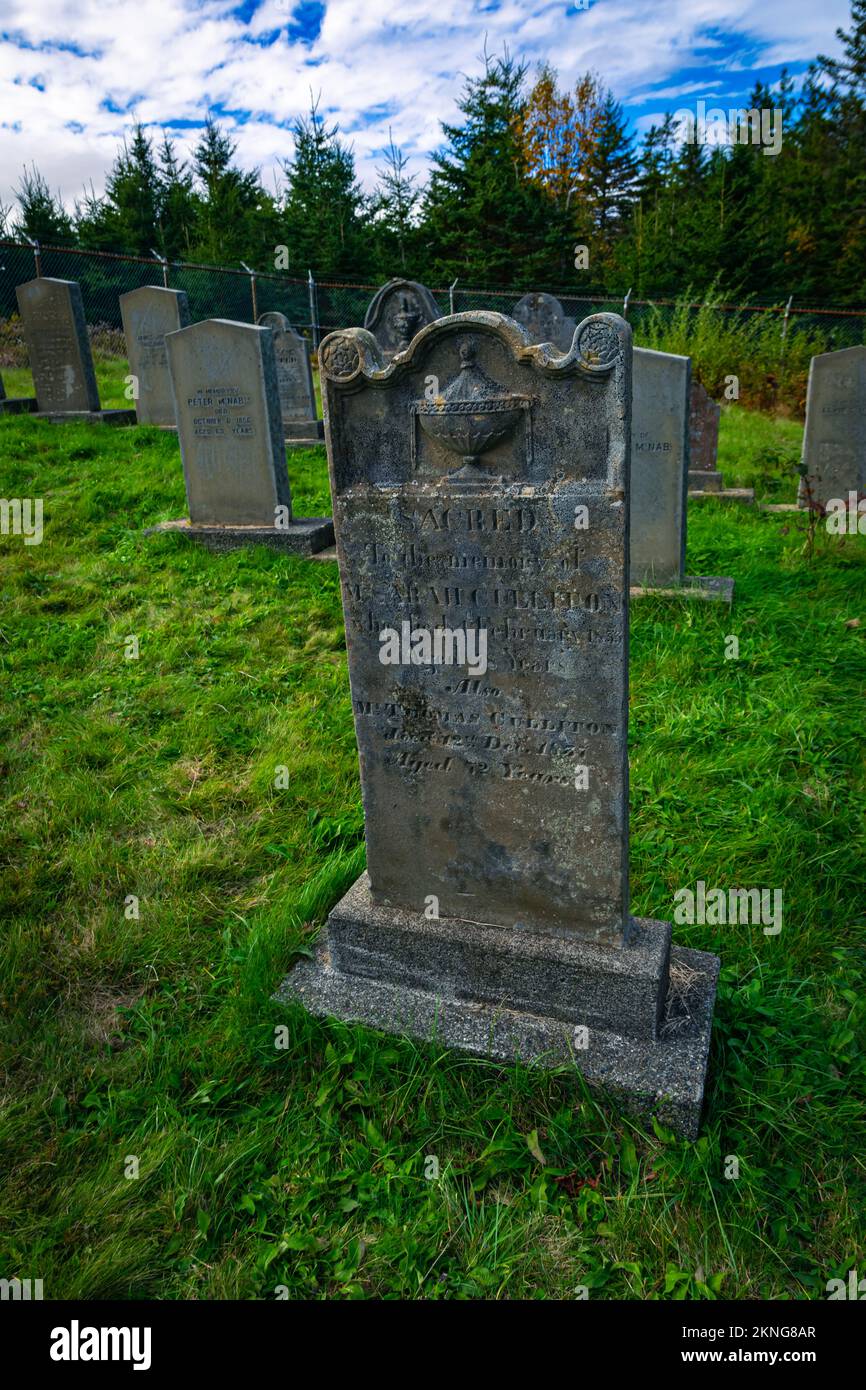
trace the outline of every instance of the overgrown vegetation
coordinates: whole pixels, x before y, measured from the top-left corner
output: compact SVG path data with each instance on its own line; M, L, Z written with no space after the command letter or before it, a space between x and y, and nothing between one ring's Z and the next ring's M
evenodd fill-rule
M680 942L719 953L723 963L702 1137L693 1145L630 1121L564 1076L503 1067L280 1009L269 996L363 863L362 818L336 568L256 549L219 557L142 529L185 508L176 439L152 429L119 430L0 419L3 495L45 498L45 540L38 547L0 538L2 719L2 1100L0 1104L0 1273L43 1278L46 1297L273 1298L279 1285L293 1297L570 1297L583 1285L593 1298L824 1298L826 1281L862 1264L864 1197L864 772L862 712L866 655L866 538L819 536L808 564L798 518L707 502L690 514L689 572L736 576L735 610L658 601L633 608L631 660L632 910L670 919L675 889L696 884L782 887L785 925L777 938L755 928L677 927ZM772 478L779 494L793 496L787 456L797 451L798 426L729 409L722 418L721 465L732 484ZM297 511L315 515L329 510L324 452L289 457ZM740 635L740 660L724 660L727 633ZM139 636L139 660L124 659L127 635ZM274 787L276 765L290 768L289 787ZM289 1046L275 1049L275 1028L286 1023ZM739 1158L739 1178L725 1178L727 1155Z

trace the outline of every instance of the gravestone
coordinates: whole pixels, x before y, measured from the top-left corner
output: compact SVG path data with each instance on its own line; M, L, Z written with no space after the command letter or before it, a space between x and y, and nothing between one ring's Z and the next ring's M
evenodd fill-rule
M698 1127L718 961L703 953L671 949L669 924L630 917L628 891L628 504L631 331L623 319L603 313L583 321L568 355L532 346L516 322L496 313L474 312L441 319L419 333L406 353L389 365L371 334L358 328L328 336L320 349L326 431L365 819L367 870L332 912L315 957L293 968L279 994L313 1011L507 1060L573 1065L640 1111L655 1111L688 1134ZM692 988L687 1006L670 983L687 978Z
M330 518L293 518L279 403L276 362L270 329L213 318L166 335L166 343L190 519L164 523L151 531L177 530L215 550L229 550L245 544L260 543L310 554L333 543L333 528Z
M802 457L804 476L801 480L798 501L801 507L807 506L810 499L823 505L832 499L847 501L850 492L866 495L866 346L857 346L815 356L811 360L807 393L806 421Z
M284 433L288 443L303 446L321 443L323 436L323 424L317 417L315 395L309 353L305 339L294 330L285 316L278 312L268 312L259 316L257 324L272 330L277 365L279 397Z
M442 316L441 311L430 291L422 284L401 278L392 278L376 294L368 307L364 321L364 328L373 334L385 355L389 357L405 350L421 329Z
M570 349L576 325L575 320L567 316L559 300L547 293L533 293L522 296L511 312L511 316L525 328L532 343L551 342L563 352Z
M689 498L700 498L707 496L750 503L754 501L754 489L725 488L723 476L716 466L721 409L698 380L693 376L690 391L689 432L690 454L688 480Z
M631 447L630 549L632 597L643 597L653 593L676 593L684 597L717 599L731 603L734 580L708 577L694 578L685 575L687 486L689 466L689 410L691 362L689 357L636 348L633 355L633 401Z
M27 345L37 404L37 414L54 421L82 419L113 424L133 424L136 413L132 410L101 410L80 288L77 282L45 277L40 277L17 287L16 293Z
M720 491L722 487L722 474L717 468L717 455L720 413L720 407L709 395L705 388L696 378L692 378L690 390L689 435L690 448L689 471L689 486L708 491Z
M165 341L166 334L188 326L190 321L187 295L183 292L157 286L146 286L124 294L119 298L123 327L126 340L130 373L137 378L138 394L135 404L138 423L176 429L173 400Z
M6 396L2 375L0 373L0 414L11 414L30 413L36 410L36 398L11 398Z

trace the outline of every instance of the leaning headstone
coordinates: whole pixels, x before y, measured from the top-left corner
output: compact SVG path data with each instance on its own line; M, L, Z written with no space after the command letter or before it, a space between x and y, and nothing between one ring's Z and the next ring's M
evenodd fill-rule
M165 341L166 334L188 326L190 319L187 296L184 292L158 286L146 286L121 295L119 299L130 372L137 380L137 393L135 404L138 423L176 429L174 407Z
M559 300L547 293L532 293L522 297L511 311L511 316L525 328L532 343L551 342L563 352L570 349L576 324L573 318L567 316Z
M0 373L0 414L10 414L31 413L36 410L36 398L11 398L6 396L2 375Z
M40 277L17 287L16 293L27 345L37 404L37 414L52 421L87 420L112 424L135 424L135 410L101 410L80 288L77 282L45 277Z
M258 316L258 326L272 329L278 376L279 397L284 432L288 444L303 446L321 443L324 436L323 423L318 419L309 352L304 338L294 330L288 320L282 313L270 311Z
M733 579L706 577L694 578L685 576L687 489L689 465L689 405L691 361L688 357L636 348L633 355L633 401L631 447L630 548L632 597L642 597L660 592L732 602Z
M366 826L367 870L333 910L315 956L292 969L279 995L312 1011L510 1061L572 1066L634 1107L694 1135L700 1114L718 960L708 954L670 947L670 924L630 916L628 890L628 453L631 333L623 319L603 313L584 320L568 355L529 345L518 324L494 312L450 316L426 328L390 367L370 334L357 328L328 336L321 349L326 431Z
M400 278L392 278L376 294L368 307L363 327L373 334L385 356L389 357L406 350L414 337L422 328L441 317L441 310L429 290L423 284Z
M689 422L690 452L688 480L689 498L699 498L710 495L723 499L750 503L754 501L754 490L743 488L725 488L723 476L717 467L717 455L721 409L698 380L693 377L691 382Z
M272 334L266 328L214 318L166 335L166 343L190 519L164 523L153 531L177 530L217 551L255 543L311 554L333 543L333 528L330 518L294 518L292 514Z
M866 346L858 346L815 356L811 359L807 396L806 420L802 458L803 475L798 498L799 505L806 508L811 500L825 506L831 500L848 500L849 493L866 494Z

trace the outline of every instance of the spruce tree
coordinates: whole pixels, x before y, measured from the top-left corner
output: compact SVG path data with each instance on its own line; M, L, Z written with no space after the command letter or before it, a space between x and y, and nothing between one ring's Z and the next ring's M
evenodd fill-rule
M338 125L327 126L314 101L307 117L299 118L293 126L294 157L282 165L287 181L282 214L285 240L289 248L291 273L305 274L310 268L317 278L332 276L362 276L371 270L372 234L365 218L366 202L356 178L353 151L341 140Z
M72 242L74 236L72 222L65 210L58 194L53 194L39 170L33 165L30 170L24 168L21 181L15 193L18 211L11 228L12 234L16 236L25 235L37 241L67 243Z
M193 170L199 183L193 252L195 258L216 264L235 265L242 260L262 269L272 259L277 230L273 200L261 186L258 170L244 171L235 163L236 144L209 114L193 155Z
M592 210L594 225L601 242L603 259L610 261L615 240L622 234L635 202L638 165L633 149L633 137L629 134L623 108L609 91L603 105L596 138L590 151L585 172L588 192L588 203Z
M442 124L447 144L437 156L424 201L424 231L431 276L449 282L458 276L466 283L482 286L531 286L543 278L557 234L564 235L555 205L542 187L530 180L520 137L526 67L515 62L507 52L500 59L486 59L483 76L467 79L458 106L465 120L462 125Z
M388 276L398 269L402 272L407 271L417 238L417 214L422 192L415 186L417 176L408 172L406 158L394 142L389 127L389 143L385 156L385 163L377 171L378 182L370 210L377 236L377 272Z
M166 132L158 153L159 167L158 179L159 199L158 228L156 247L167 259L178 259L189 258L196 213L196 203L193 187L193 180L185 162L178 159L173 143Z
M149 255L157 239L157 225L159 205L159 179L151 144L139 122L135 124L128 147L125 142L107 179L105 200L107 221L117 249L144 256Z

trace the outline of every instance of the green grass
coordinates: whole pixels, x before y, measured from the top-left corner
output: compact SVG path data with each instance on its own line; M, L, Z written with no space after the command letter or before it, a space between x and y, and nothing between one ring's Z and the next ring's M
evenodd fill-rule
M126 387L125 378L129 371L128 362L124 359L104 357L94 352L94 365L100 401L102 408L130 408L133 402L125 396ZM3 368L3 380L7 397L32 397L34 393L32 374L29 367ZM317 365L313 366L314 387L319 413L321 417L321 398Z
M101 408L130 408L133 402L125 396L125 377L128 373L128 365L125 360L114 358L106 359L94 353L94 365ZM7 397L32 397L34 393L32 374L29 367L3 368L3 380Z
M270 994L363 863L362 818L336 568L258 549L216 557L172 535L143 539L143 527L185 511L176 439L155 430L115 430L0 418L3 495L45 498L43 545L0 538L2 705L2 1050L0 1275L43 1278L46 1297L273 1298L279 1285L293 1297L569 1297L583 1285L593 1298L823 1297L827 1280L862 1265L864 1196L864 733L866 538L819 537L810 563L799 518L708 501L690 510L689 572L736 576L735 610L663 600L636 604L632 615L631 722L633 911L670 919L675 889L696 884L782 888L786 918L778 938L747 927L678 926L677 940L722 956L704 1128L696 1144L632 1121L564 1076L503 1067L279 1008ZM753 479L761 449L796 445L797 429L730 410L723 418L721 464L732 483ZM297 512L329 511L324 451L315 449L289 459ZM740 660L724 660L725 636L739 635ZM124 659L126 636L139 637L139 660ZM740 1178L725 1180L726 1156L739 1158ZM273 786L278 765L291 769L287 789ZM439 1179L425 1178L427 1155L439 1159Z

